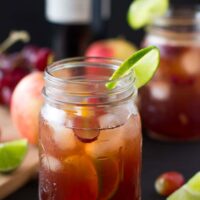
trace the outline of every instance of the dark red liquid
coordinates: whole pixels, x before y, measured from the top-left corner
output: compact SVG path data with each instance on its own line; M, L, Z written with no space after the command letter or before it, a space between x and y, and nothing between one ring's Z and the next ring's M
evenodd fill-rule
M91 133L83 131L81 135L81 129L78 130L78 137L76 136L77 132L72 129L64 127L62 125L50 123L42 118L40 124L40 185L39 190L40 196L40 200L107 200L111 199L116 200L140 200L140 179L141 157L141 140L140 117L136 115L132 115L124 125L108 129L98 130L98 137L96 137L96 133L93 129ZM92 136L93 133L96 140L88 142L80 138L79 137Z

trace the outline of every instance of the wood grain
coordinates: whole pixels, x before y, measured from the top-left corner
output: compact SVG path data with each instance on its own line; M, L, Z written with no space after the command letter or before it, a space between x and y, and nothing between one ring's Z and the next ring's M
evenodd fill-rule
M5 198L7 196L21 187L37 173L38 165L38 151L37 147L29 146L29 150L23 162L19 168L13 172L9 174L0 174L0 200ZM9 112L6 108L0 107L0 126L2 134L2 139L6 140L9 138L19 138L19 136L16 130L13 126L10 117Z

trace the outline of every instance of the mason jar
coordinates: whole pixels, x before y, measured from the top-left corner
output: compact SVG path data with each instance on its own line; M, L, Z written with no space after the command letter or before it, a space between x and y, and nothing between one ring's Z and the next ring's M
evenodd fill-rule
M142 142L140 117L135 102L137 95L137 90L134 86L134 78L132 72L117 80L117 87L113 89L107 89L106 84L113 72L117 69L121 62L113 59L99 58L74 58L56 62L48 67L45 73L45 87L43 92L45 99L45 103L41 110L40 119L40 134L39 139L40 159L39 182L39 192L40 200L46 200L53 199L60 200L67 199L86 200L109 199L140 200L140 182L141 160L141 142Z
M160 66L153 79L147 86L142 89L140 94L141 104L140 108L144 124L150 137L160 140L167 141L179 141L200 140L200 88L200 15L199 8L185 7L177 7L172 9L164 16L155 20L153 24L149 26L143 44L144 46L149 45L156 45L160 50L161 61L160 62Z

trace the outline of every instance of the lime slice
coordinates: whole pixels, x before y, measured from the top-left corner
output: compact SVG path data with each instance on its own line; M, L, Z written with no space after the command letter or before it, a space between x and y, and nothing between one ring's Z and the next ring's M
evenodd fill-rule
M199 172L197 173L189 180L187 184L188 188L189 189L195 192L199 193L200 196L200 172Z
M20 165L24 158L28 149L28 143L26 139L19 139L21 140L9 141L11 142L0 143L0 172L4 172L6 173L11 171L15 169Z
M153 76L159 64L160 56L159 50L157 47L153 46L149 46L149 47L144 48L136 52L132 55L120 65L118 69L114 72L110 79L111 81L106 84L106 85L108 89L112 89L116 86L117 82L113 81L114 80L118 79L126 74L131 70L133 69L134 74L136 78L135 87L139 88L147 83Z
M200 172L199 172L196 174L184 185L167 198L167 200L199 200L200 198Z
M138 29L149 24L157 17L164 15L164 14L167 10L169 5L169 0L135 0L130 6L128 12L128 22L130 26L134 29Z

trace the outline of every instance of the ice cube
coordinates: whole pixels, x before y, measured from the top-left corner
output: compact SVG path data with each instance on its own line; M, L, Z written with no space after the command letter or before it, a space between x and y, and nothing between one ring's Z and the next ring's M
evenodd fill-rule
M47 104L42 108L41 113L43 118L47 121L51 123L64 124L66 120L66 114L64 110L58 109Z
M58 147L59 148L62 150L71 150L75 148L76 146L76 142L73 131L72 130L72 129L64 127L65 126L57 125L53 124L52 126L53 130L53 139L55 143Z
M123 105L117 106L118 107L113 107L111 113L112 113L117 117L120 122L120 125L125 123L129 118L132 114L136 114L134 115L138 114L138 111L136 106L131 100L130 102Z
M129 103L127 103L123 105L117 106L113 106L113 107L108 109L109 112L103 115L102 115L98 118L101 130L102 129L113 128L124 124L129 118L132 114L138 114L138 111L136 107L133 103L132 101Z
M101 129L112 128L120 125L121 124L119 116L113 115L115 114L108 113L103 115L102 114L99 118L99 122L100 126Z
M170 85L163 81L157 81L155 82L151 82L153 83L149 84L149 87L152 98L156 99L157 100L165 100L169 98L170 94Z
M101 158L106 157L111 155L115 155L119 152L120 148L124 145L124 141L122 137L123 128L121 128L123 126L112 129L102 130L97 140L96 141L86 145L85 149L88 154L93 157L97 158Z
M43 166L44 167L48 170L55 172L56 172L62 169L63 168L62 164L59 160L54 157L50 155L43 155L42 158L41 162Z
M181 59L181 63L183 68L188 75L197 75L195 74L200 73L200 50L195 48L194 49L186 51L186 53L184 53Z

